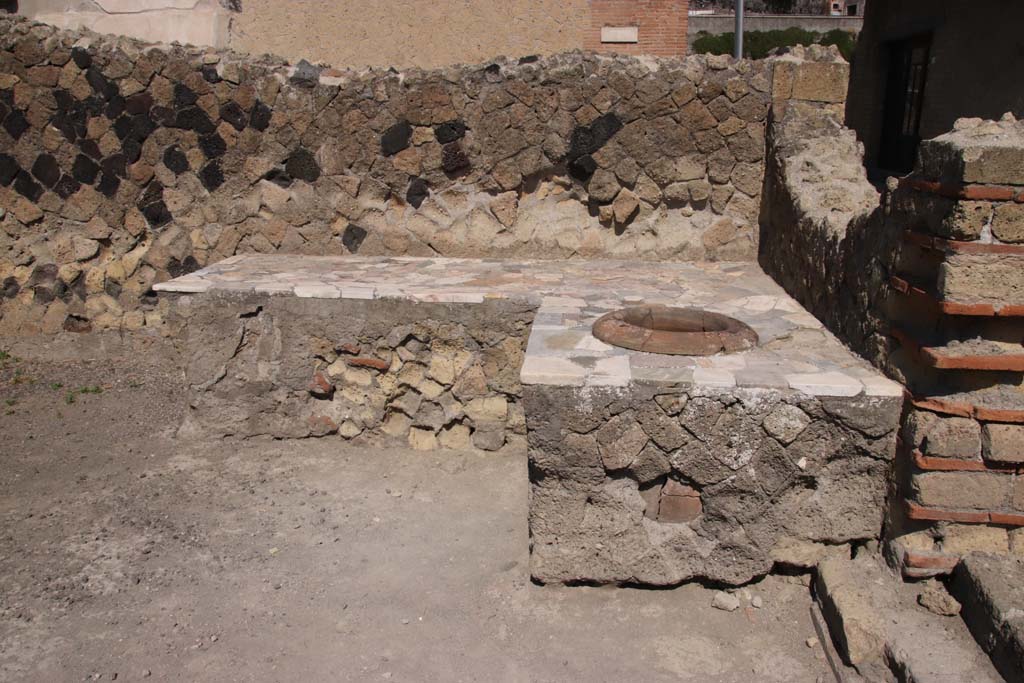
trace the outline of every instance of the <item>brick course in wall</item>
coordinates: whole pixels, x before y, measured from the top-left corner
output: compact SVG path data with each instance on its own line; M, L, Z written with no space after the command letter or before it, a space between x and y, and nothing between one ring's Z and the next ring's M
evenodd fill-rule
M639 55L643 54L668 57L685 55L687 50L687 24L689 0L589 0L589 27L584 35L583 49L592 51ZM638 31L638 43L602 43L601 35L603 27L636 27Z

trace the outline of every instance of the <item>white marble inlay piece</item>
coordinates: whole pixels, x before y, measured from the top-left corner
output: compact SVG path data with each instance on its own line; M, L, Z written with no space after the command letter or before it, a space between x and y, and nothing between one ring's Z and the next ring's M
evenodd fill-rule
M722 369L697 367L693 371L693 381L696 385L720 388L730 388L736 385L735 375L730 371Z
M324 299L341 298L342 294L339 288L329 285L296 285L294 288L294 295L300 298L319 298Z
M875 375L858 377L865 387L865 394L869 396L886 397L898 397L904 395L904 387L899 383L880 375Z
M840 372L822 372L818 373L794 374L785 376L791 388L806 394L814 396L832 396L851 397L861 393L864 387L860 381Z
M568 359L553 357L540 357L528 355L525 359L521 372L521 380L524 384L547 385L583 386L586 378L586 369L574 363Z

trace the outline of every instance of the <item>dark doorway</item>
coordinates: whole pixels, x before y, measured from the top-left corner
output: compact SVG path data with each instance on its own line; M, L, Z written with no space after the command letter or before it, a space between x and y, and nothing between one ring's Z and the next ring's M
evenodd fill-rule
M913 168L920 139L920 126L923 100L932 35L928 34L888 44L889 64L884 105L879 164L885 170L903 173L909 172Z

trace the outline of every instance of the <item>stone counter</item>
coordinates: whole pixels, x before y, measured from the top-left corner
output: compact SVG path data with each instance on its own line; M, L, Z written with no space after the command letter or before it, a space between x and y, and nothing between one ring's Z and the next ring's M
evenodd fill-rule
M696 576L737 584L770 570L775 562L804 566L880 534L903 389L854 356L752 263L657 264L625 261L565 262L425 258L240 256L156 287L177 296L191 358L189 428L218 435L340 436L372 443L401 439L418 448L475 446L489 451L527 439L530 460L532 573L540 581L635 582L667 586ZM736 318L758 332L760 345L747 351L701 357L656 355L609 346L589 333L594 320L609 311L640 302L704 308Z

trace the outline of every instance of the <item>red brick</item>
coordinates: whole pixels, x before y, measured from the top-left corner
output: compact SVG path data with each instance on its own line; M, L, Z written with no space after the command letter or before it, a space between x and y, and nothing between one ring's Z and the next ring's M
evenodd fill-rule
M324 398L330 397L334 390L333 384L325 377L323 373L318 371L314 373L308 387L309 393L317 397Z
M371 368L382 372L388 370L390 366L390 363L376 358L366 357L356 357L354 358L346 359L346 363L351 366Z
M923 569L938 570L943 573L953 570L959 562L959 558L955 556L919 551L906 550L904 554L903 562L905 566L917 569Z
M1024 526L1024 514L994 512L990 513L990 523L1009 526Z
M910 501L906 501L906 512L909 519L928 521L948 521L966 523L989 523L990 516L988 512L955 510L925 507Z

